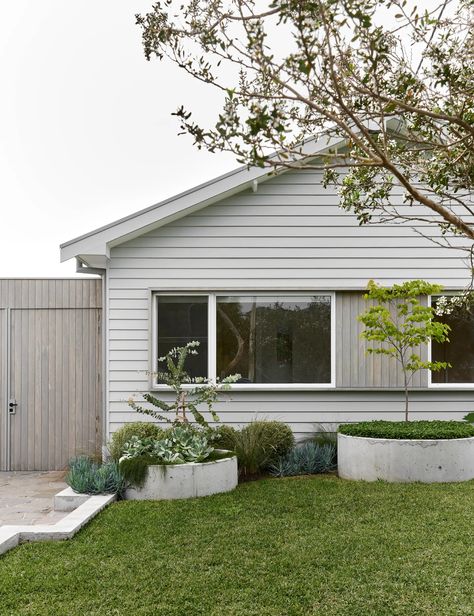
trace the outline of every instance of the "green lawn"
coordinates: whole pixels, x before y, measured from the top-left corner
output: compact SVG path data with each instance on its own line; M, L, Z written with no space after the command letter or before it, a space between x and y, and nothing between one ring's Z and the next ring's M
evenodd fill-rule
M0 558L0 614L71 615L155 615L178 616L209 615L350 615L365 616L474 614L474 546L473 535L474 483L451 485L398 485L346 482L331 476L288 479L270 479L242 485L233 493L189 501L139 503L122 501L108 508L71 542L23 545Z

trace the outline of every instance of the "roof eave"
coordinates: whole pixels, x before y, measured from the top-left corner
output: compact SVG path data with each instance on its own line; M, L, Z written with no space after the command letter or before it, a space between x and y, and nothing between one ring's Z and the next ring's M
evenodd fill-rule
M166 200L69 241L60 246L60 262L76 257L88 263L88 255L101 255L107 260L110 256L110 248L144 234L156 228L163 226L251 187L255 181L262 182L274 176L268 168L248 167L242 167ZM302 147L302 154L313 157L340 143L341 139L324 137L317 140L308 140ZM283 169L280 173L287 171Z

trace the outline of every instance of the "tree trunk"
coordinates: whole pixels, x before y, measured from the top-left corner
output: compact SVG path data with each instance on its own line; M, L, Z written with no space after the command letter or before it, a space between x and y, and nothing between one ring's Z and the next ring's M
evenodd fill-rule
M250 316L250 322L249 345L249 372L248 377L250 382L253 383L255 382L256 372L256 302L254 301L252 305Z
M408 384L408 380L406 374L404 374L404 381L405 401L405 421L408 422L409 420L408 410L409 406L409 401Z
M182 391L184 392L180 392L178 405L176 411L176 421L180 423L187 423L186 410L186 392Z

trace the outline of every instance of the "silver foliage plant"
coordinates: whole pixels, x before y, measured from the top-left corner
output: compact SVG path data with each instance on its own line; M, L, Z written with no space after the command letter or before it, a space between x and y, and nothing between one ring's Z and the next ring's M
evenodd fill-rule
M102 464L98 464L86 456L80 456L69 460L69 470L65 479L67 484L77 493L93 494L100 494L115 493L120 496L125 491L125 481L120 472L119 465L115 462L109 462Z
M147 456L154 458L163 463L179 464L189 462L201 462L206 460L214 450L205 435L195 431L186 426L176 426L167 433L166 438L158 440L150 438L141 439L138 437L134 436L125 444L123 456L120 459L120 463L124 460L138 457Z
M272 476L280 477L324 473L335 469L336 445L328 443L322 444L312 442L308 442L301 445L298 445L291 450L286 455L281 457L269 467L269 471Z

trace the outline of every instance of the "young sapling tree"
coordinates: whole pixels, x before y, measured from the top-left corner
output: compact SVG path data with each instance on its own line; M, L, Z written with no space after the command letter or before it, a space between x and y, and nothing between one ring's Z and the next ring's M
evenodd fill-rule
M217 422L219 418L212 406L217 401L219 392L227 389L241 378L239 374L232 375L220 380L213 381L204 377L191 377L187 371L185 366L188 356L197 354L198 341L192 341L181 347L172 348L165 356L159 358L158 362L166 364L167 371L158 371L156 374L158 382L169 387L174 393L174 401L170 403L164 401L149 393L143 394L143 399L155 408L145 407L137 403L133 398L129 398L129 405L136 411L167 423L184 424L189 423L188 410L197 424L204 428L209 428L208 423L198 408L201 405L205 405L213 420ZM170 419L164 413L174 413L174 418Z
M379 343L366 349L366 353L386 355L393 358L400 364L403 374L405 401L405 420L409 421L409 388L415 373L424 369L437 371L451 366L446 362L424 360L415 349L432 341L440 343L449 342L448 334L451 328L447 324L434 320L435 312L434 307L421 305L420 297L439 294L442 290L442 286L419 280L414 280L390 287L383 287L371 280L368 284L368 290L363 298L374 303L357 318L365 325L365 330L361 333L361 337L371 343Z

